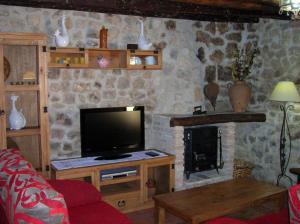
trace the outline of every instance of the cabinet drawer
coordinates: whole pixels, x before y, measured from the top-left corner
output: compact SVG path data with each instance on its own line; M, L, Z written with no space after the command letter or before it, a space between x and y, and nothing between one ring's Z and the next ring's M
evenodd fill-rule
M137 194L125 195L120 195L104 197L103 200L105 201L117 209L121 211L125 211L134 210L135 207L141 206L141 199L138 193Z

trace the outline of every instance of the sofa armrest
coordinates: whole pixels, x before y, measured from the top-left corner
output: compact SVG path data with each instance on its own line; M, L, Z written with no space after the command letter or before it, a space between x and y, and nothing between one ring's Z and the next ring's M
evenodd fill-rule
M86 182L77 180L48 180L48 181L52 187L63 195L68 208L84 205L101 201L101 193L92 185Z

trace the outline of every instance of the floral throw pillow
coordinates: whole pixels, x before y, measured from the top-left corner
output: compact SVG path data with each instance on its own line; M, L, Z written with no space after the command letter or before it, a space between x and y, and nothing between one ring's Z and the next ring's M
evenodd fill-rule
M32 165L21 156L19 150L15 148L11 149L6 149L0 150L0 193L1 195L2 188L6 183L7 180L9 176L15 174L16 171L24 170L33 169Z
M300 222L300 184L293 186L289 189L289 208L290 220L290 224L299 224Z
M43 177L38 174L32 167L32 165L28 162L19 154L15 152L12 154L11 151L6 154L0 152L0 175L2 179L0 190L1 188L0 197L0 204L5 210L9 223L18 224L28 223L35 224L69 224L67 207L66 206L63 196L52 188Z

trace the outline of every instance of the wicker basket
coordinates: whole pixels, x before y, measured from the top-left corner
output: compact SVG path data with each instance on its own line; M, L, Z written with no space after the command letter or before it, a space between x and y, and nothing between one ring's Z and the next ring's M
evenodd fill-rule
M235 179L247 177L250 177L252 171L254 167L254 165L249 162L247 162L243 160L235 159L234 161L233 178Z

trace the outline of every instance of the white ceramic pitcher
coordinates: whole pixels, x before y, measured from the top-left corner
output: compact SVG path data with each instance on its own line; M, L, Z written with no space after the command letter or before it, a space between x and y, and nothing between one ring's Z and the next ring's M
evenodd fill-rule
M13 130L18 130L26 126L26 120L24 116L21 111L17 111L15 104L18 98L19 97L15 95L11 95L11 101L12 107L11 111L9 115L9 119L10 129Z

